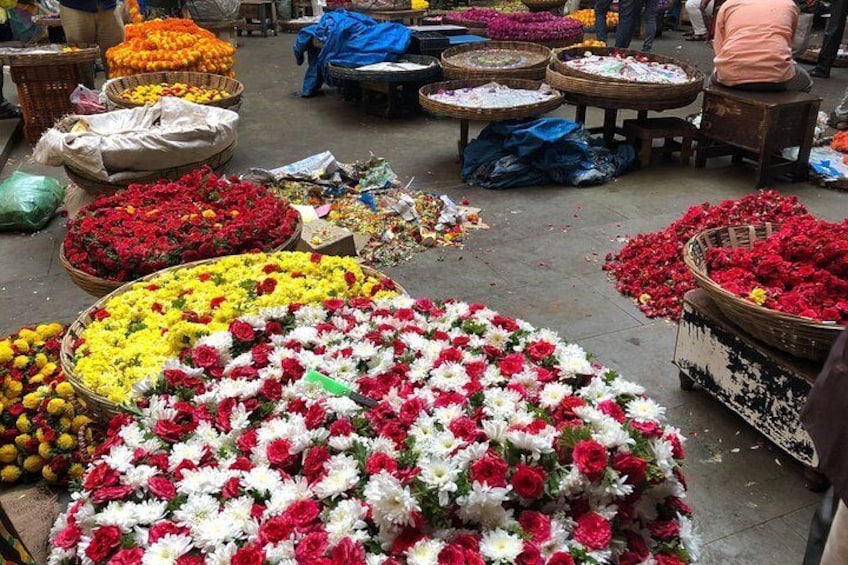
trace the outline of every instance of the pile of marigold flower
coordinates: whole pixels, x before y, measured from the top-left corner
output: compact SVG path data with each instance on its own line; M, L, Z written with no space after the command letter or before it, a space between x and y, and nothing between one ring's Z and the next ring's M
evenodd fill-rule
M111 77L117 77L156 71L193 71L233 76L233 69L235 48L229 43L219 39L212 33L199 27L192 20L177 18L171 18L163 20L158 19L127 25L125 29L125 41L109 49L106 55Z
M63 325L53 323L22 329L15 334L0 340L0 447L0 481L6 484L42 478L51 483L60 483L78 479L82 476L85 462L93 451L91 446L92 432L87 425L90 421L75 398L73 387L65 380L58 361L61 341L64 331ZM81 434L84 445L80 444Z
M579 21L583 26L585 31L594 31L596 23L595 9L584 9L568 14L568 17ZM619 14L613 11L609 11L606 16L606 23L609 28L616 27L619 22Z
M695 281L682 260L683 247L688 240L702 231L716 227L781 222L791 217L808 214L806 208L793 196L784 196L774 191L763 191L737 200L726 200L716 205L707 202L690 208L681 218L662 231L640 234L629 240L617 254L608 253L604 267L616 281L616 289L622 294L636 299L640 310L649 317L662 317L678 320L681 313L683 294L695 287Z

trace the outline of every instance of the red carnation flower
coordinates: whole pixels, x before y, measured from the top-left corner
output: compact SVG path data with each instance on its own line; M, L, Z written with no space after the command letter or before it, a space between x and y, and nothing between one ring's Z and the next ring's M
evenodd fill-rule
M116 526L104 526L93 531L92 539L85 551L85 555L94 562L99 562L103 561L119 546L121 538L121 530Z
M111 557L107 564L108 565L140 565L145 551L139 547L135 547L130 549L124 549L117 552Z
M192 360L194 364L201 368L208 369L215 366L219 363L219 354L213 347L200 345L193 348L191 355Z
M255 545L251 545L240 548L233 556L231 560L231 565L263 565L265 560L265 552Z
M177 490L174 484L166 478L161 476L153 476L148 481L148 487L154 495L165 500L171 500L177 496Z
M551 537L551 522L550 517L539 512L527 510L521 513L518 521L524 531L532 536L533 541L537 543L541 543L547 540Z
M494 487L505 487L507 483L507 474L509 467L507 463L497 455L493 454L488 454L471 464L470 477L474 481Z
M591 550L598 550L605 549L609 544L612 538L612 533L610 523L604 518L595 512L590 512L585 514L578 519L574 532L574 539Z
M648 462L644 459L627 452L619 452L614 456L613 469L623 476L627 476L627 483L634 485L642 484L646 480L648 466Z
M577 443L573 450L573 460L579 471L592 481L598 480L603 476L608 464L608 454L606 448L598 442L593 440L584 440Z
M526 351L531 358L536 361L540 361L548 357L553 354L555 350L555 346L550 343L542 341L537 341L527 346Z
M255 331L251 325L245 322L238 320L231 322L229 328L229 332L234 336L236 340L244 343L251 342L255 337Z
M528 499L533 499L541 497L544 492L545 481L548 476L543 469L522 464L517 464L516 471L512 476L511 483L516 493L523 498Z

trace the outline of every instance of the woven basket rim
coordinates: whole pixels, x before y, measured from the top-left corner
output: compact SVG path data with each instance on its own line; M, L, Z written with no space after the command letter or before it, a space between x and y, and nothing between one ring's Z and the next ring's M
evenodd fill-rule
M443 67L450 67L466 71L482 73L487 72L502 72L535 69L539 67L545 68L550 62L551 54L551 49L538 43L515 41L490 41L481 43L473 43L451 47L441 53L440 57ZM483 69L454 64L449 59L464 53L475 51L487 51L489 50L502 50L537 54L545 56L542 61L523 66L506 69Z
M565 76L573 76L597 82L604 82L616 84L653 86L658 87L666 86L681 87L695 83L702 85L705 77L704 73L695 67L683 61L650 52L643 52L631 49L625 49L613 47L587 46L589 47L570 48L566 47L555 49L552 56L553 66L556 71ZM595 55L608 55L612 53L620 53L630 56L641 56L653 61L665 64L673 64L682 68L689 75L689 80L684 83L669 85L658 83L641 83L616 79L583 72L564 65L560 55L564 53L582 54L588 51Z
M422 87L419 91L419 101L425 109L435 114L439 114L458 119L465 119L485 121L496 121L529 117L545 113L557 108L563 101L562 93L555 90L551 99L531 104L507 108L470 108L445 104L429 98L429 94L438 90L453 90L461 88L481 86L493 82L512 88L534 90L540 88L544 80L516 79L493 79L456 80L433 83Z
M60 352L60 362L64 373L75 389L84 391L83 395L86 400L90 399L104 406L104 411L110 411L114 413L125 412L131 407L124 405L118 404L97 393L86 386L75 372L74 353L73 347L74 343L92 320L91 314L100 309L112 298L127 292L135 285L145 283L157 276L183 268L191 268L216 262L225 257L212 258L200 260L163 269L122 285L108 294L102 297L81 313L69 327L62 341ZM391 280L399 294L408 296L408 292L392 278L373 268L359 264L365 275L383 280Z
M103 86L102 90L106 95L110 102L119 107L126 108L142 107L146 104L124 100L119 93L130 87L130 83L137 83L132 86L179 82L186 82L193 86L204 86L203 81L215 80L223 82L224 88L229 95L221 100L199 103L203 105L213 105L213 103L228 103L232 105L237 104L244 91L244 84L233 78L215 74L190 71L159 71L148 73L142 73L109 79Z
M700 244L701 239L706 238L715 233L727 232L731 230L764 230L770 228L776 234L780 229L782 224L775 222L766 222L762 224L746 224L713 228L700 232L688 240L684 247L683 258L692 275L700 285L702 281L708 284L713 289L728 299L745 308L762 315L821 330L831 330L840 331L848 327L838 324L830 324L758 305L734 294L724 288L713 280L708 273L706 265L701 266L695 259L693 247Z

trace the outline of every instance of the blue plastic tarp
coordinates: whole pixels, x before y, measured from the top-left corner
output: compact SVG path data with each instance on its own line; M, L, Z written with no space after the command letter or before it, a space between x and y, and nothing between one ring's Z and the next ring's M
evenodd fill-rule
M540 118L536 119L491 123L465 148L462 172L463 179L472 184L492 189L502 189L514 187L551 184L586 186L604 183L624 173L635 162L635 150L631 145L621 144L613 151L604 147L601 142L590 137L581 124L560 118Z
M329 83L327 69L328 63L348 67L355 67L387 61L393 61L407 50L411 39L411 33L405 26L394 23L378 23L370 17L354 12L338 10L324 14L319 22L301 30L298 34L293 48L297 64L302 65L308 58L308 66L304 79L302 96L314 96L325 82ZM319 49L314 45L313 38L324 46Z

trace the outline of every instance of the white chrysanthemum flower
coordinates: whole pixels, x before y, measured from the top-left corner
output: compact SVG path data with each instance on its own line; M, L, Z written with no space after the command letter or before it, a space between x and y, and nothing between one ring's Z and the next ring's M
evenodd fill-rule
M521 430L511 430L507 432L507 439L516 447L525 451L529 451L534 459L538 458L542 454L553 452L553 445L557 435L556 429L552 426L548 425L539 431L534 433Z
M622 378L618 377L608 384L613 394L617 397L626 395L639 396L645 393L645 389L642 386Z
M279 474L268 467L260 465L244 473L242 479L242 485L248 491L253 491L257 494L262 495L270 494L280 487L282 481Z
M588 360L585 351L579 346L575 344L570 344L558 347L555 353L558 361L557 366L567 375L580 375L591 374L592 370L591 364Z
M629 495L633 492L633 486L626 482L628 477L625 475L618 475L617 473L608 471L607 475L609 478L607 483L604 487L604 493L615 498L623 498Z
M494 563L514 563L523 550L524 544L520 537L501 529L485 532L480 542L480 551L483 556Z
M575 465L561 478L559 486L561 497L570 497L584 491L589 482L579 471Z
M174 565L179 557L189 552L193 548L191 536L168 534L149 546L142 557L142 565Z
M394 458L397 456L398 452L396 447L394 441L389 438L382 436L377 436L379 437L371 438L368 442L368 446L372 453L382 453Z
M173 512L174 521L180 525L184 525L189 527L194 523L210 516L217 515L219 511L219 503L217 499L209 495L201 495L189 496L183 505Z
M508 427L507 422L500 420L485 420L482 425L484 431L489 439L494 442L501 444L506 440Z
M328 445L332 448L339 451L349 451L355 443L367 443L365 438L352 433L345 436L331 436L328 440Z
M201 548L207 551L212 551L219 546L235 538L241 532L233 528L231 522L222 514L210 516L192 525L191 530L192 537L197 545Z
M241 367L248 367L253 365L253 360L251 352L248 351L233 358L225 365L223 374L228 377L234 369Z
M693 562L697 562L699 560L702 541L695 529L692 521L687 517L679 513L675 516L680 526L679 536L683 545Z
M60 565L64 563L72 561L76 555L75 549L65 550L57 547L53 547L48 558L48 565Z
M348 397L344 396L329 396L324 399L324 404L328 412L334 414L340 418L354 415L361 411L361 407ZM354 386L351 388L355 389L358 388Z
M642 422L658 422L665 416L665 408L650 398L636 398L628 403L626 409L626 413L628 417L634 420Z
M298 323L298 326L314 326L324 321L327 315L327 311L321 305L312 305L308 304L300 307L294 314L294 316Z
M597 431L592 434L592 439L600 443L609 449L634 445L636 442L614 419L610 418L608 422L600 422L596 427Z
M311 325L298 325L284 336L283 342L295 341L303 345L311 345L317 343L318 335L317 329Z
M273 564L282 563L280 564L296 563L295 558L295 546L294 542L290 540L286 540L273 544L266 545L264 549L266 559Z
M143 410L145 421L148 427L153 428L158 420L168 420L176 417L176 411L173 407L169 398L165 396L155 395L149 397L149 403L146 409Z
M506 418L515 411L516 407L522 400L521 395L516 391L504 389L490 389L484 391L484 400L483 409L484 413L490 416L500 418Z
M439 497L439 503L444 506L448 505L450 493L456 492L458 487L456 483L460 473L460 469L449 460L438 458L420 462L421 473L420 478L424 483L438 491Z
M124 476L124 483L136 489L146 486L150 478L156 476L159 472L158 468L147 465L139 465L128 470Z
M125 445L115 445L110 450L109 455L103 457L103 461L112 468L121 473L125 473L133 467L134 451Z
M217 350L220 356L225 360L229 357L229 353L233 346L233 339L231 334L227 331L220 331L204 336L197 340L196 346L206 346L211 347Z
M267 321L274 320L281 320L287 317L289 313L289 308L286 306L274 306L262 308L259 312L259 315Z
M207 467L203 467L195 470L183 470L182 478L177 484L177 491L182 494L190 495L201 494L216 494L220 492L225 484L231 477L238 476L239 471L225 470Z
M331 545L335 545L346 537L350 537L355 541L364 541L368 536L366 531L364 531L367 527L366 519L368 510L357 500L342 500L336 507L330 510L325 521L325 525Z
M663 473L668 480L674 478L673 470L675 465L673 454L673 448L670 442L663 439L656 438L649 441L649 445L653 454L656 459L656 463L658 467Z
M444 427L448 426L454 419L465 415L463 408L457 404L451 404L447 406L436 408L432 414L435 420Z
M539 399L539 403L542 407L550 410L556 408L561 403L564 398L572 393L572 388L566 384L558 382L552 382L545 385L540 393Z
M500 349L505 347L512 333L500 327L491 326L483 335L483 337L490 346Z
M461 470L465 469L473 462L483 457L489 449L489 441L478 443L472 443L459 451L451 458L452 462Z
M205 447L203 441L197 441L195 437L186 442L181 442L173 444L169 458L169 470L173 471L181 463L186 460L198 465L205 454Z
M252 521L252 508L254 501L252 497L242 496L227 501L221 515L229 524L234 536L247 529L248 523Z
M205 565L230 565L232 558L238 550L238 547L233 541L224 545L219 546L213 551L206 554L205 561Z
M612 554L610 550L596 550L587 552L587 556L595 562L602 565L610 563L611 561Z
M476 523L488 528L504 527L510 519L512 511L507 511L502 505L507 499L511 490L511 486L503 487L494 487L474 481L472 485L470 492L456 501L460 507L458 515L465 523Z
M487 365L482 376L480 378L481 385L485 388L493 388L507 381L506 377L504 376L496 366L491 365Z
M389 557L381 554L377 554L367 553L366 556L366 565L382 565Z
M145 434L138 422L131 422L121 428L118 434L121 438L126 446L132 450L141 449L148 452L157 450L162 446L161 442L156 438L146 439Z
M432 454L437 456L446 457L450 455L456 450L462 447L464 442L448 430L445 430L436 434L427 446L428 451Z
M313 490L319 498L334 498L358 485L360 478L357 461L351 456L344 454L334 455L325 465L326 473L324 478L313 487Z
M385 471L381 471L380 473L371 477L364 490L364 499L371 507L374 520L381 528L385 527L413 525L413 520L411 513L420 511L420 507L408 487L404 486L395 478Z
M438 556L445 545L443 541L432 539L422 539L411 547L408 551L406 559L408 565L438 565Z
M130 532L137 522L135 514L135 504L131 502L125 502L113 501L108 503L106 507L99 511L95 518L95 523L100 526L108 526L113 525L119 527L125 533Z
M447 362L435 368L430 373L430 377L429 386L443 391L452 392L460 392L471 381L465 369L461 364L451 362Z

